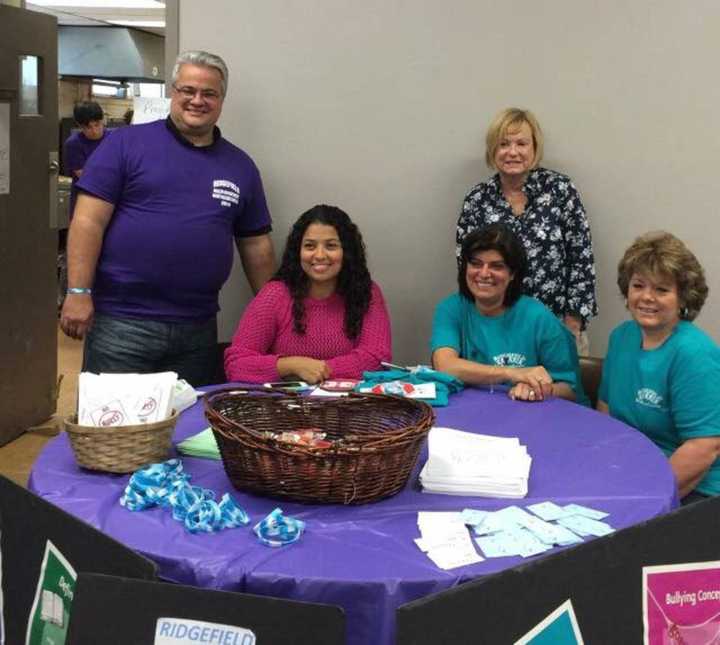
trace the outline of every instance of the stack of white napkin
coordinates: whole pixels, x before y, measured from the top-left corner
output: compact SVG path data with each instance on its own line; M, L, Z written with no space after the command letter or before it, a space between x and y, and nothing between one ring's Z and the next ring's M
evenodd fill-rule
M519 498L527 496L531 461L526 447L520 444L518 438L507 438L469 433L449 428L433 427L430 431L428 441L428 460L420 474L420 481L425 492L473 496Z
M106 427L134 425L157 422L169 418L173 409L179 411L195 403L198 394L185 380L179 380L176 372L168 372L145 374L96 374L84 372L79 375L78 388L78 425Z

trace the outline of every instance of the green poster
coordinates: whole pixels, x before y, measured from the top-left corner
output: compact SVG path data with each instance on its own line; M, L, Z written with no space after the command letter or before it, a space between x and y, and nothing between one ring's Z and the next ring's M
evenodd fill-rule
M63 645L65 641L76 580L76 572L72 566L55 546L48 539L46 546L35 596L29 619L26 640L26 645Z

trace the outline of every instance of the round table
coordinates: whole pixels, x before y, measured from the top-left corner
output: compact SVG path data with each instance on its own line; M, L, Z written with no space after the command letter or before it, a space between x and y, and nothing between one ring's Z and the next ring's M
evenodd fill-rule
M487 559L477 564L448 571L439 570L416 546L418 511L459 511L465 508L494 510L514 504L524 507L548 499L560 504L575 502L611 513L606 521L619 530L670 510L678 504L674 478L665 455L641 433L605 415L559 399L532 404L510 400L505 393L470 388L452 396L450 406L436 409L436 425L500 436L519 437L533 459L527 497L519 500L428 494L418 489L417 474L428 454L425 448L405 489L392 498L361 506L325 506L291 503L234 491L219 461L183 457L183 463L194 484L214 490L219 496L228 491L250 513L252 526L276 506L306 522L306 532L300 542L280 549L262 546L248 527L211 534L190 534L162 508L131 513L117 503L130 477L84 471L76 465L67 436L63 433L48 444L33 467L29 484L32 491L158 563L161 578L195 586L340 605L346 611L347 643L355 645L393 643L395 635L395 610L403 604L471 579L527 562L519 557ZM182 413L173 438L175 443L207 427L200 403Z

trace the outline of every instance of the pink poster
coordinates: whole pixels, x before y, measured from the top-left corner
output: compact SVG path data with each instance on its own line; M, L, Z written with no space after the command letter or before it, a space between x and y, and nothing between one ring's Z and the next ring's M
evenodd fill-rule
M720 645L720 561L643 567L643 601L644 645Z

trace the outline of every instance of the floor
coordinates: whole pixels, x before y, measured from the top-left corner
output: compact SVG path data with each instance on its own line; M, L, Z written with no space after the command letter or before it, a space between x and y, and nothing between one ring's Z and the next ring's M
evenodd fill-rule
M41 425L32 428L13 441L0 448L0 473L19 484L26 486L32 464L48 440L60 432L63 418L76 411L77 391L77 382L82 360L82 342L69 339L58 329L58 377L62 376L56 414Z

